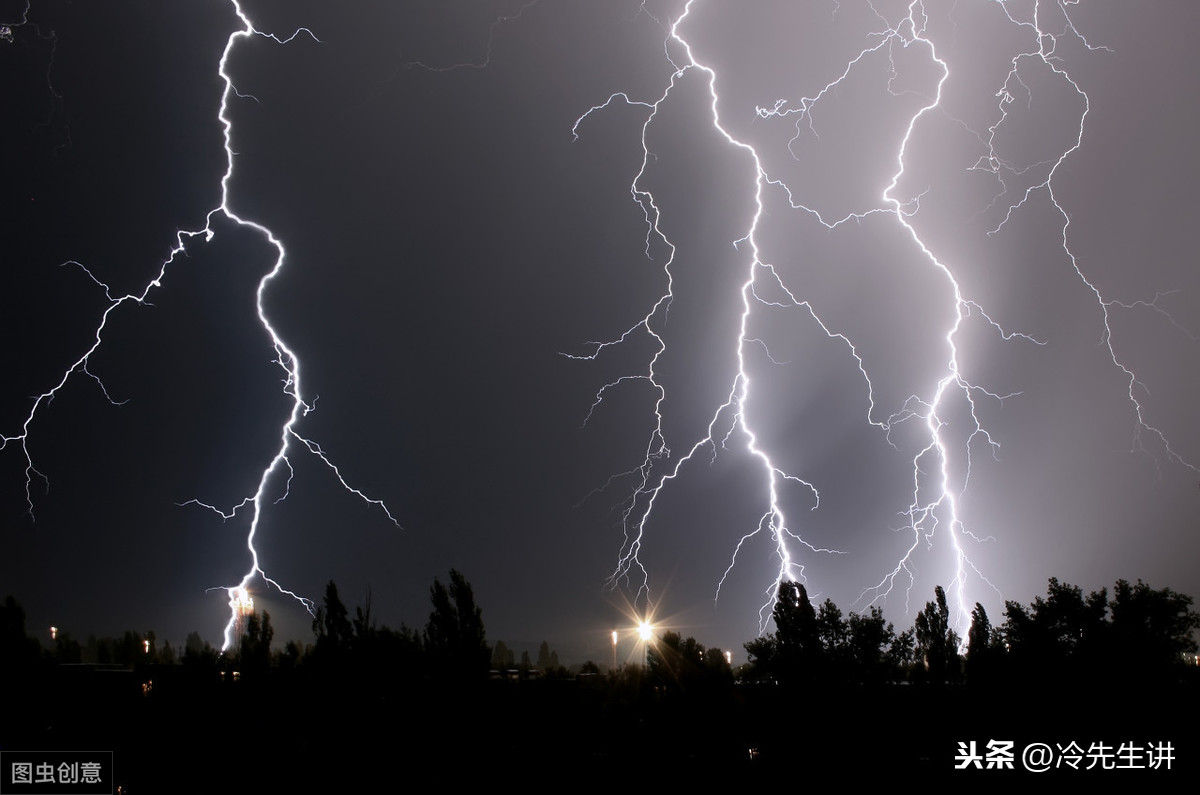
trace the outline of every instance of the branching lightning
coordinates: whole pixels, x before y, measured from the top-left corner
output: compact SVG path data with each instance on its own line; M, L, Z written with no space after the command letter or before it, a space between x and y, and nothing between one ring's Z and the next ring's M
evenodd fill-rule
M1009 165L997 156L994 143L996 130L1004 120L1005 105L1015 100L1010 84L1020 82L1020 64L1024 59L1040 63L1051 70L1071 87L1083 101L1084 108L1079 120L1078 134L1070 147L1051 163L1044 179L1029 186L1020 194L1020 198L1009 206L1004 218L989 234L998 234L1011 219L1036 193L1043 192L1048 195L1051 204L1062 219L1061 234L1062 248L1075 274L1093 296L1102 314L1101 343L1114 366L1122 373L1127 385L1127 394L1134 413L1132 450L1149 454L1158 466L1157 458L1145 447L1143 436L1147 434L1158 440L1170 462L1200 473L1200 468L1177 452L1164 432L1146 418L1144 405L1138 395L1138 391L1148 391L1134 370L1119 357L1114 347L1110 322L1113 308L1131 309L1138 306L1148 306L1164 316L1168 322L1194 340L1196 336L1182 326L1157 303L1163 294L1158 292L1153 300L1125 302L1106 297L1084 271L1070 244L1071 217L1055 194L1055 177L1066 160L1083 145L1086 119L1092 109L1088 95L1062 66L1057 52L1061 37L1071 36L1089 50L1106 50L1108 48L1090 43L1074 24L1068 6L1075 4L1067 0L1060 0L1058 6L1064 21L1064 28L1061 34L1049 33L1042 25L1040 4L1035 4L1029 19L1017 19L1006 4L1001 4L1009 20L1034 34L1037 48L1014 57L1007 81L997 95L1001 97L1001 120L992 129L986 159L980 161L997 174Z
M968 545L981 541L964 523L960 506L971 476L973 451L982 444L995 456L1000 445L979 418L977 403L1014 397L973 382L964 373L960 338L968 324L983 324L984 330L1011 344L1046 344L1030 335L1005 329L988 314L981 300L965 294L953 264L940 259L915 225L922 195L902 195L900 186L923 119L944 112L941 98L952 71L929 33L925 2L912 0L894 23L868 2L879 27L866 33L867 44L836 71L836 76L812 96L755 108L763 123L794 123L795 133L788 143L789 156L796 157L807 136L818 137L817 116L823 103L871 60L885 57L891 62L890 94L896 73L895 51L917 51L937 74L936 87L909 118L895 149L894 172L879 175L880 201L836 218L795 199L794 186L769 172L759 148L731 134L721 119L720 73L697 58L686 31L702 0L688 0L670 26L663 50L671 70L666 86L656 98L636 99L621 91L585 111L572 129L577 140L589 117L617 103L644 111L641 133L642 160L629 188L633 199L642 208L646 226L645 255L651 259L652 243L665 248L665 290L637 323L609 341L594 342L575 359L592 360L640 335L653 341L654 351L644 371L608 382L597 392L588 419L611 391L634 381L647 382L656 394L650 432L641 462L626 474L636 482L622 509L624 540L609 585L628 584L649 599L649 573L639 556L651 527L657 501L690 461L706 450L714 458L735 439L756 460L764 493L762 515L734 544L727 569L716 586L716 599L747 541L764 533L772 539L778 566L758 615L764 632L782 580L804 578L806 556L835 551L807 543L780 505L781 489L810 490L815 511L820 500L815 484L776 465L748 405L753 385L747 361L753 347L760 347L774 364L767 343L749 333L749 323L757 308L786 306L808 314L826 336L841 343L861 374L869 407L866 418L898 450L892 434L902 425L921 425L923 441L911 459L911 503L901 511L911 541L892 569L862 592L858 602L874 604L903 584L906 606L914 581L914 562L920 550L938 544L950 546L954 562L949 578L960 631L969 623L968 578L996 590L968 553ZM737 353L725 400L714 407L705 433L678 456L670 450L664 432L665 390L657 367L668 346L664 330L675 287L676 258L687 256L663 232L661 203L644 183L654 158L647 138L661 111L683 80L701 79L707 87L711 128L745 157L755 183L751 222L734 246L746 255L740 295L728 299L741 315L738 337L726 341ZM879 215L904 229L913 247L950 289L953 318L942 334L945 352L943 373L921 394L913 394L891 413L876 407L875 386L855 343L824 320L760 253L759 236L766 195L780 195L792 210L808 215L828 230ZM1145 417L1137 375L1115 352L1109 318L1115 308L1147 307L1164 314L1158 299L1123 303L1106 298L1084 272L1070 245L1070 216L1055 194L1055 178L1061 167L1083 144L1089 105L1087 94L1068 72L1056 49L1068 38L1093 51L1106 49L1089 42L1071 19L1073 0L1034 1L1025 13L1000 0L1004 15L1033 45L1012 57L1011 68L998 92L997 119L986 133L974 133L986 151L972 168L990 173L999 186L994 203L1009 203L1003 219L989 234L997 235L1034 194L1044 191L1061 219L1062 250L1076 276L1091 293L1102 313L1102 345L1126 381L1135 424L1134 447L1141 451L1146 434L1159 441L1171 461L1196 470ZM1051 160L1025 165L1006 161L996 143L1018 86L1028 92L1022 71L1035 64L1048 69L1082 98L1077 134L1069 146ZM947 432L951 407L968 418L966 432L957 431L958 443ZM1007 178L1031 182L1011 201ZM1062 30L1050 30L1048 5ZM787 300L768 300L766 287Z
M393 524L400 525L383 502L370 497L350 484L320 446L299 431L300 421L315 408L315 400L306 400L302 387L300 359L281 336L265 312L264 299L269 287L284 272L286 248L270 229L233 211L229 188L234 175L233 123L228 113L233 99L254 99L238 92L228 69L229 57L239 42L262 36L284 46L302 35L318 41L312 31L301 27L285 38L257 30L237 0L229 0L243 27L229 34L217 68L223 87L216 119L223 130L226 169L220 178L220 204L208 211L202 229L176 231L175 244L153 278L138 292L115 297L107 284L79 262L66 263L78 267L103 290L108 301L86 350L64 371L57 383L35 397L18 433L0 436L0 450L14 444L24 457L26 499L29 515L34 515L33 481L48 482L36 467L30 446L33 426L40 413L72 379L84 374L96 381L107 401L119 406L89 366L90 358L101 348L110 318L122 307L146 304L151 293L161 287L168 270L185 251L187 245L195 240L211 241L216 233L216 221L221 218L259 234L276 251L272 267L257 285L256 304L259 322L270 338L274 351L274 362L282 372L283 393L291 399L291 410L279 430L279 448L261 474L252 493L228 511L194 498L180 504L202 506L228 520L245 509L251 514L246 543L251 565L237 585L223 586L229 597L230 618L224 629L224 650L231 646L239 608L243 604L256 576L302 604L312 614L314 607L312 601L284 587L265 573L254 541L269 500L280 501L289 495L293 471L290 457L298 448L316 457L331 470L340 484L359 499L379 507Z
M767 313L798 315L820 343L836 347L859 388L867 432L890 444L903 460L904 492L895 499L903 542L897 556L854 588L861 606L903 596L907 608L924 555L935 547L952 562L948 572L938 572L955 604L956 624L964 638L975 588L996 590L979 555L981 538L965 520L973 458L985 451L997 459L1003 439L988 428L986 408L1019 396L976 379L968 334L1033 351L1053 341L1010 327L996 307L972 290L966 271L923 224L930 189L910 186L931 120L956 123L978 142L963 167L995 187L978 209L996 239L1042 202L1052 215L1054 260L1064 263L1095 307L1100 349L1121 380L1131 419L1133 451L1200 473L1146 409L1147 386L1114 341L1114 317L1123 310L1154 311L1193 342L1199 339L1166 310L1167 291L1126 299L1107 295L1080 255L1060 174L1086 142L1091 104L1084 82L1072 76L1066 51L1104 58L1106 47L1091 41L1073 18L1080 0L966 0L993 9L1007 36L1021 42L999 60L991 79L1005 73L986 101L990 119L976 128L951 116L943 90L953 86L957 66L930 10L938 0L855 0L870 20L854 45L795 99L760 96L744 110L732 103L729 76L706 55L697 33L710 2L671 0L674 18L653 16L643 1L639 11L663 32L663 81L646 96L610 85L572 108L574 139L586 140L593 119L619 105L638 115L641 152L628 189L645 225L644 252L666 284L626 322L566 357L593 362L632 346L649 346L637 367L600 385L581 420L586 426L614 393L637 385L654 395L642 441L631 465L595 491L632 484L619 509L623 537L608 584L629 589L637 603L652 604L651 572L643 558L668 494L694 468L731 454L749 462L757 488L755 508L744 525L730 529L714 585L713 600L732 590L730 575L764 544L772 556L758 613L761 632L784 580L806 580L815 559L849 553L813 539L795 505L822 511L821 475L788 465L759 408L770 397L763 371L808 364L783 354L759 327ZM123 296L95 268L73 260L63 264L83 274L107 299L83 351L48 387L39 386L18 426L0 436L0 449L22 456L26 510L34 517L37 488L49 482L36 464L37 422L72 379L90 378L106 401L117 407L131 397L108 390L91 356L104 346L115 312L146 303L189 246L205 245L230 224L259 236L274 252L271 268L256 284L258 322L269 337L290 409L280 423L274 455L232 507L193 497L178 503L247 522L248 569L238 582L224 587L230 614L223 636L228 649L257 577L314 612L314 603L267 576L255 539L271 505L287 498L294 482L293 454L309 453L326 466L343 488L400 526L386 504L354 487L318 442L303 434L302 422L317 403L303 388L301 360L280 334L264 307L268 291L284 273L288 251L271 228L237 213L232 188L235 158L232 105L255 97L239 92L228 68L238 45L262 36L282 46L317 35L303 27L284 37L257 30L237 0L228 0L242 27L229 34L215 70L223 86L215 118L222 130L225 157L219 203L176 233L173 246L149 283ZM723 295L732 332L710 354L731 362L689 438L667 437L677 394L668 395L667 354L675 345L667 324L691 250L671 228L673 205L652 182L657 157L650 145L667 108L680 101L684 86L701 89L706 132L726 147L745 176L746 200L729 244L736 258L737 287ZM914 284L937 283L938 293L925 295L908 310L943 317L932 353L937 370L889 398L868 346L772 254L767 223L793 216L818 230L849 235L886 226L924 271ZM905 117L886 141L889 161L872 175L872 195L836 212L811 197L811 190L778 164L801 160L822 133L822 115L857 78L883 68L890 97L907 97ZM1073 96L1080 109L1062 150L1020 162L1008 153L1004 139L1021 101L1040 91L1035 75ZM440 67L408 59L403 65L437 73L490 68L500 27L520 23L542 0L518 0L508 14L493 17L481 58ZM0 47L28 26L54 48L55 40L31 25L27 3L19 19L0 21ZM739 112L760 131L784 132L777 152L728 121ZM901 85L905 65L919 62L918 89Z

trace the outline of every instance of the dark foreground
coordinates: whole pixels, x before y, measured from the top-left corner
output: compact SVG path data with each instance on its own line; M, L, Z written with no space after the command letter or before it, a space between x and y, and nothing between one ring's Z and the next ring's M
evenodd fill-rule
M725 781L810 782L831 772L840 783L889 783L903 790L922 780L969 786L986 778L1000 784L1052 780L1066 788L1118 780L1159 790L1168 783L1194 782L1200 769L1199 701L1195 681L1144 683L1137 687L924 687L908 685L784 688L768 684L733 684L696 690L652 687L638 676L483 682L467 685L418 679L372 686L353 677L313 676L296 671L238 682L178 666L123 668L60 666L22 677L6 676L0 715L0 751L113 751L114 780L126 793L183 792L381 791L421 786L431 772L436 780L534 786L539 779L556 790L594 780L622 787L637 781ZM1050 754L1044 764L1024 754Z

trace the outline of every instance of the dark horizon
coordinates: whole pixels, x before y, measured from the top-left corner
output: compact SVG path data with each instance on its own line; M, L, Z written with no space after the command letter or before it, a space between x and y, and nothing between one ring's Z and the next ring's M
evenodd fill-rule
M898 775L969 783L972 776L1138 775L1185 780L1196 768L1194 733L1189 731L1200 694L1200 666L1180 653L1194 654L1200 618L1189 596L1119 581L1110 596L1053 581L1028 607L1013 605L1003 623L992 624L977 604L963 654L943 588L924 606L911 629L896 633L877 608L864 618L845 614L830 600L813 606L802 583L785 583L772 612L776 631L747 644L752 663L733 669L722 652L668 630L646 641L642 660L604 671L596 664L568 672L544 644L534 670L497 671L469 582L453 571L448 582L431 588L429 621L422 632L377 630L330 585L321 602L316 644L271 652L271 622L250 612L236 651L227 656L197 644L178 657L129 635L108 651L119 665L78 665L79 648L66 642L41 655L19 630L21 609L9 599L0 607L0 657L6 662L0 740L8 782L9 761L69 752L97 763L101 748L108 764L105 776L141 789L186 767L192 785L220 775L223 788L246 791L335 778L343 788L368 769L345 761L386 755L393 767L409 762L430 766L469 762L457 775L492 780L500 771L620 764L653 758L649 773L682 777L725 771L770 779L803 770L835 771L846 780L894 779ZM255 738L256 755L227 754L230 715L263 715L271 728ZM903 729L876 743L864 726L880 727L901 716ZM871 746L871 765L862 764L864 742ZM246 759L271 759L270 765L244 765ZM400 713L404 726L380 721Z

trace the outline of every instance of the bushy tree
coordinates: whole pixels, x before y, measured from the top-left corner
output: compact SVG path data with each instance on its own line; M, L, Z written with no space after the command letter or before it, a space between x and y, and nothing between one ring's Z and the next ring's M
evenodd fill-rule
M647 660L648 674L655 685L673 690L696 692L707 690L732 681L732 672L721 649L707 649L693 637L684 638L677 632L667 631L647 649Z
M1106 591L1102 589L1085 597L1081 589L1050 578L1046 597L1036 597L1028 609L1016 602L1006 601L1006 621L1001 629L1008 649L1008 665L1018 676L1035 679L1059 679L1070 673L1078 675L1094 662L1100 660L1105 645L1107 600Z
M982 604L977 602L972 612L972 622L968 634L968 660L975 658L985 653L990 644L991 636L991 630L990 621Z
M269 613L264 610L261 615L256 611L248 616L245 623L245 630L239 642L240 665L242 672L252 677L261 675L271 666L271 644L275 633L271 625Z
M780 582L772 615L777 631L743 644L750 657L752 678L769 679L784 682L811 681L828 675L833 653L844 651L847 640L847 629L839 610L831 600L822 605L820 614L813 608L804 585L793 581Z
M199 670L215 670L220 654L207 642L203 640L198 632L193 631L187 635L181 664L190 669Z
M998 643L1002 633L994 632L983 604L977 602L971 614L972 621L968 634L967 656L965 666L968 684L986 683L992 678L998 665L1003 660L1004 648Z
M421 635L402 624L399 630L377 625L372 618L371 593L368 588L364 604L355 607L353 616L340 598L336 584L331 580L327 585L323 604L317 611L312 627L318 639L309 659L318 667L334 670L352 667L364 682L397 676L403 672L419 667L422 655Z
M776 679L778 667L777 643L773 634L768 634L742 644L748 656L748 664L742 675L745 679L763 681Z
M886 657L890 669L898 680L904 680L910 672L916 660L916 652L915 629L910 627L895 636L888 649Z
M313 622L313 630L317 637L316 653L321 657L336 658L348 653L354 633L347 608L340 598L336 584L331 580L327 583L323 605L317 609Z
M822 655L827 665L836 665L848 658L849 633L848 626L841 611L833 601L827 598L817 613L816 620L819 641Z
M775 635L777 676L782 680L801 680L814 678L819 672L822 653L821 633L816 613L809 599L805 586L797 582L782 582L772 616L777 628Z
M852 662L856 678L860 681L870 683L880 683L888 680L891 667L886 655L896 639L893 625L885 620L881 608L872 606L868 613L863 615L850 612L847 623L847 648L849 658Z
M493 650L491 662L493 667L503 670L514 667L515 661L515 654L503 640L498 640L495 645Z
M917 655L923 666L928 681L934 685L957 679L959 673L958 636L950 627L950 614L944 590L940 585L935 590L935 602L927 602L924 609L918 613L914 625Z
M4 603L0 608L0 660L11 672L36 667L41 649L36 639L27 637L25 625L26 616L23 608L12 595L6 597Z
M1142 675L1180 665L1186 655L1197 653L1197 644L1193 633L1200 628L1200 614L1191 609L1192 597L1165 588L1160 590L1153 589L1139 579L1136 586L1120 579L1115 585L1111 608L1110 656L1125 668L1128 675Z
M430 594L433 609L427 623L424 637L425 647L435 674L473 678L487 676L492 652L486 640L481 609L476 605L470 584L460 572L451 568L449 588L435 578Z

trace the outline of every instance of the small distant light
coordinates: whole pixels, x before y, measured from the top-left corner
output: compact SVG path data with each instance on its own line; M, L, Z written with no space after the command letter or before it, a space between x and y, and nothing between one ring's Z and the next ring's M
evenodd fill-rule
M732 665L732 650L728 650L724 652L727 664Z
M150 641L147 639L143 641L144 647L144 652L148 654L150 651Z
M56 641L58 630L56 626L51 626L50 629L51 639Z

